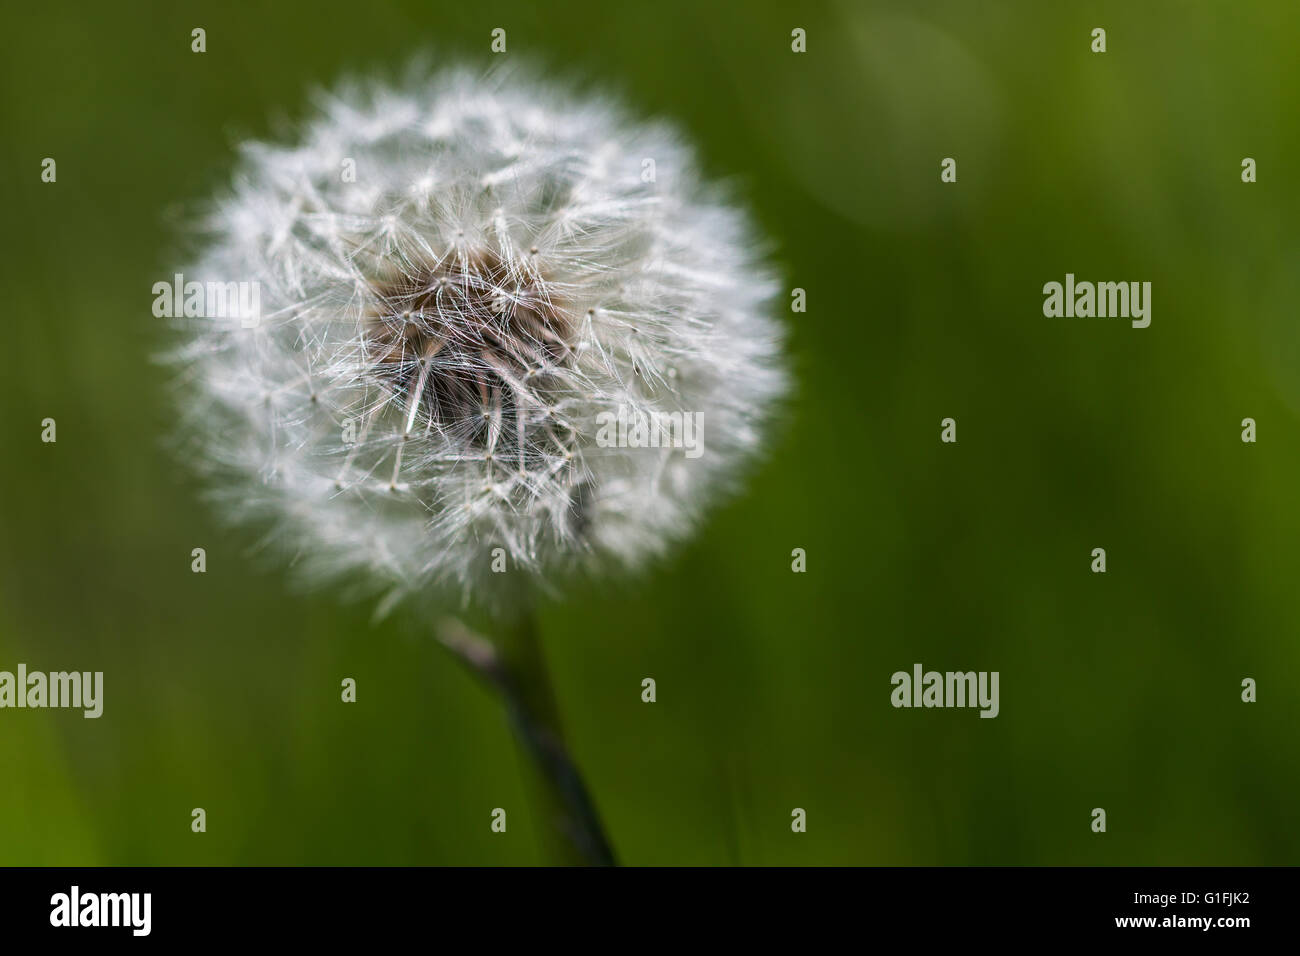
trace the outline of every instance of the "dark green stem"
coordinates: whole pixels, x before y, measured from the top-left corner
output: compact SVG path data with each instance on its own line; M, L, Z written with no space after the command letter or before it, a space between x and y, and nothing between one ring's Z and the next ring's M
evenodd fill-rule
M525 614L506 633L506 637L497 644L475 634L458 620L442 621L436 632L440 642L477 676L501 695L517 737L527 755L528 773L542 824L542 838L549 857L565 865L616 865L616 861L584 781L564 742L557 705L532 614Z

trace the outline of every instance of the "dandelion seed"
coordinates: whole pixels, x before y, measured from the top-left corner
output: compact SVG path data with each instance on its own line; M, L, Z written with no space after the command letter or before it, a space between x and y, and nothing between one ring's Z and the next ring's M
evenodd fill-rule
M294 145L246 144L233 188L215 203L196 275L259 282L266 320L251 330L221 319L186 319L175 359L188 372L184 407L198 462L221 474L217 494L237 518L269 521L308 577L407 594L445 585L467 595L502 586L485 557L495 544L507 548L511 568L550 581L577 570L635 569L687 535L758 447L762 424L787 387L777 326L769 316L776 285L757 253L749 220L717 189L698 181L690 150L664 125L636 123L605 99L579 96L531 77L485 80L454 70L395 88L356 85L325 99ZM673 413L699 414L710 426L706 453L693 459L672 447L595 448L598 415L622 408L638 419ZM639 174L645 156L654 156L661 185L650 191ZM337 175L342 156L355 161L356 183ZM355 440L344 441L344 422L360 423Z

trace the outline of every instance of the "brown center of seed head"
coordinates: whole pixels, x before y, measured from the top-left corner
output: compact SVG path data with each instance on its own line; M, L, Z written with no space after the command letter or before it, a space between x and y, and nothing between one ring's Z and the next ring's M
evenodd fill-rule
M407 266L390 278L371 282L374 298L365 318L365 349L373 374L401 411L407 438L415 440L433 430L510 468L528 469L534 465L529 422L546 421L548 385L554 385L554 371L571 363L574 322L541 274L531 265L505 262L493 252L479 251L426 266Z

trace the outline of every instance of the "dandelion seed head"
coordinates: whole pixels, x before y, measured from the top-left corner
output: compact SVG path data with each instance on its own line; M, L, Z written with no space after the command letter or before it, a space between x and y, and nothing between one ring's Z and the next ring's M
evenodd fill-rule
M185 432L196 462L211 473L214 493L233 517L262 522L308 580L407 594L447 588L484 598L517 585L516 573L552 583L572 573L636 569L685 537L759 449L765 422L787 388L779 326L771 319L776 282L757 252L752 224L722 191L701 181L690 150L669 126L632 121L616 103L546 84L534 75L484 78L454 70L393 85L352 84L323 97L293 144L245 144L232 187L214 202L200 252L188 276L258 283L261 319L252 329L222 317L185 318L172 360L182 375ZM600 415L698 415L703 448L610 446L597 440Z

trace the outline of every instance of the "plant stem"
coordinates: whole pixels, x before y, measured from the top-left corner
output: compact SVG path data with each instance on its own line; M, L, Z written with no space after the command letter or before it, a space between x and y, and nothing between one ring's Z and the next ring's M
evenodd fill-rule
M617 865L585 783L563 740L557 704L543 656L534 617L524 613L502 642L495 643L473 632L457 619L446 619L436 627L436 638L471 672L501 695L517 737L528 758L530 784L537 800L545 849L556 862L568 865Z

